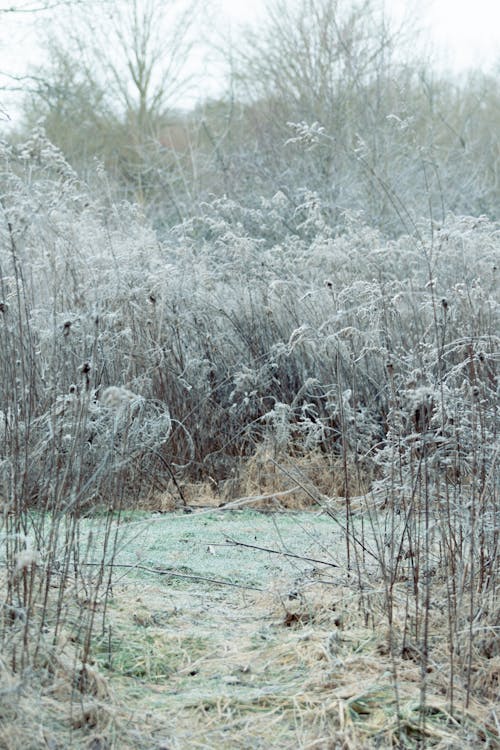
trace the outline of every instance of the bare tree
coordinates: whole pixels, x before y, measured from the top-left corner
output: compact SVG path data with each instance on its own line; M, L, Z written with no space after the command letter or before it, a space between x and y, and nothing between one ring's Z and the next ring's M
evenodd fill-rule
M122 0L102 3L89 14L87 6L83 9L75 32L71 35L74 46L89 75L106 88L109 101L118 114L143 137L154 135L158 124L169 110L177 105L186 94L193 80L193 72L189 64L194 51L195 40L193 31L197 18L198 0L179 2L175 0Z
M343 0L301 0L295 4L283 0L272 0L267 7L268 21L264 29L248 29L243 43L235 55L237 81L245 96L252 100L272 100L279 116L283 107L288 114L316 119L327 125L339 118L344 121L349 99L381 78L385 78L395 65L394 50L401 33L388 25L386 18L373 0L359 0L347 3ZM364 103L370 107L370 100Z
M398 190L402 163L407 155L407 136L396 129L389 116L394 113L405 119L409 96L414 94L415 59L418 49L415 43L416 24L395 21L384 13L383 4L375 0L268 0L266 21L245 31L241 43L231 49L233 84L236 98L245 108L242 120L248 137L240 140L240 151L232 160L241 175L244 171L254 183L260 177L255 192L280 190L289 196L291 203L302 203L303 185L319 194L336 222L338 213L348 206L366 210L373 217L386 216L392 209L382 184L390 183L390 190ZM314 125L317 133L313 143L300 143L296 133L309 133L308 125ZM251 164L251 172L245 172L245 164Z
M184 168L170 143L179 141L179 113L176 106L185 104L194 80L199 54L195 32L199 17L199 0L85 0L69 9L59 9L49 32L45 32L44 61L34 70L30 95L26 97L24 111L27 126L42 120L49 138L60 147L73 165L87 173L94 156L104 163L110 176L114 176L121 195L143 204L165 190L158 186ZM181 132L180 141L186 140Z

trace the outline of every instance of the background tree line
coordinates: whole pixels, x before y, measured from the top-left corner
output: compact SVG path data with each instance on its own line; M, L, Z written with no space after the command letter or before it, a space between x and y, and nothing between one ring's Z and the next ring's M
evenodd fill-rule
M24 138L34 125L42 123L47 135L82 176L91 181L97 160L104 165L113 197L139 203L160 231L199 213L201 204L223 195L253 207L279 192L288 200L292 224L307 192L319 196L327 221L341 227L345 211L361 211L366 221L394 235L411 230L422 216L441 222L447 213L499 216L499 153L496 125L500 104L498 78L478 71L460 78L436 72L425 56L412 51L415 47L414 26L407 22L396 28L371 0L349 3L342 0L271 0L264 23L244 29L230 41L212 30L207 6L195 0L165 3L158 0L135 0L95 3L90 1L57 6L44 42L45 60L35 69L23 103L22 125L14 136ZM226 77L220 93L189 100L194 73L201 65L207 72L201 84L210 93L214 76Z

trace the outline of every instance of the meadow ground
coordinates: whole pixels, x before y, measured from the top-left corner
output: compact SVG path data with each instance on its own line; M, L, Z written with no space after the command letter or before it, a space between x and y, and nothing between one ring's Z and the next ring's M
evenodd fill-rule
M88 690L75 689L75 644L70 637L66 647L57 649L58 678L44 684L41 678L2 690L0 747L9 748L164 748L321 748L448 748L499 747L495 702L499 665L498 654L475 654L474 674L483 681L491 680L490 699L465 701L465 685L458 675L453 708L451 712L447 670L446 623L438 597L442 583L437 570L431 605L430 654L423 677L421 652L408 627L408 579L402 570L392 596L392 626L389 633L386 584L376 561L378 540L390 517L382 509L370 510L364 497L350 519L350 570L346 558L346 513L340 506L323 511L269 513L252 510L199 508L190 513L132 513L121 524L114 548L113 579L108 598L97 603L94 616L105 624L94 628L93 662L87 671ZM81 528L98 550L101 546L99 522L94 519ZM88 604L80 591L76 598L82 612ZM92 568L91 553L84 564Z

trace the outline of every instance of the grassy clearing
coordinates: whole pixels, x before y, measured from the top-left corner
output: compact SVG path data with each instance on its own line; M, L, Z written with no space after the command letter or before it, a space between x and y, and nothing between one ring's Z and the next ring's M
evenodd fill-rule
M418 645L405 634L408 580L395 585L392 629L388 627L383 577L367 561L361 589L355 572L347 570L342 528L323 513L264 514L253 511L209 511L163 516L131 513L121 528L115 553L113 582L105 626L95 636L90 674L94 676L94 687L84 696L67 684L73 668L45 689L38 681L37 717L27 708L35 695L25 686L2 696L3 747L152 748L418 748L499 747L496 705L500 661L498 653L475 650L473 675L482 682L481 697L473 698L465 709L465 683L457 676L455 706L451 715L447 670L446 619L438 601L445 582L437 580L433 589L431 653L424 679ZM376 542L366 508L355 517L353 532L370 551ZM328 564L228 544L228 539L324 561ZM76 657L75 643L66 644L67 658ZM345 511L337 507L338 524L345 525ZM425 711L421 710L423 678L425 683ZM93 527L93 538L98 549L100 538ZM384 524L383 512L377 511L379 524Z

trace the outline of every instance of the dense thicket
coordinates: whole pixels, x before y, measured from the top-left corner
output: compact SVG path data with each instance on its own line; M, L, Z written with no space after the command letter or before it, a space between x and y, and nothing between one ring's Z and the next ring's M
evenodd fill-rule
M49 491L53 462L67 464L65 478L72 483L75 452L84 451L76 463L80 481L112 476L99 468L116 425L99 397L109 387L128 389L117 398L141 415L131 421L120 461L147 467L146 454L157 459L157 472L169 474L181 464L196 478L225 479L239 456L250 456L265 438L281 450L321 449L375 466L397 447L398 462L410 461L422 439L430 445L436 467L463 480L477 463L484 481L493 464L495 429L496 274L498 225L486 219L448 217L441 225L425 220L414 223L413 232L390 240L353 212L343 212L342 228L333 225L319 195L310 191L293 211L282 191L251 209L225 197L204 205L203 214L172 229L161 241L137 207L107 201L104 173L99 197L83 183L40 131L28 143L3 150L2 307L2 396L6 459L22 438L30 444L29 454L18 453L23 466L13 473L8 459L5 478L18 477L29 497ZM476 437L479 428L482 435L480 453Z

